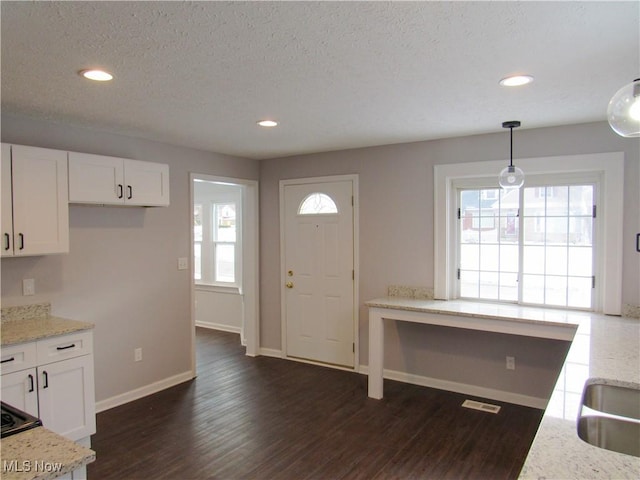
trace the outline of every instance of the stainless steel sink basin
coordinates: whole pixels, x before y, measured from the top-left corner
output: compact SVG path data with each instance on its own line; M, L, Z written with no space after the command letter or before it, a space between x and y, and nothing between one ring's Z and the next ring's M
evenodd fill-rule
M632 421L627 421L616 418L601 416L584 416L579 418L578 423L578 436L586 442L594 446L617 452L640 457L640 423Z
M607 384L598 383L594 383L586 386L583 393L582 404L589 408L602 412L640 420L640 390L636 389Z

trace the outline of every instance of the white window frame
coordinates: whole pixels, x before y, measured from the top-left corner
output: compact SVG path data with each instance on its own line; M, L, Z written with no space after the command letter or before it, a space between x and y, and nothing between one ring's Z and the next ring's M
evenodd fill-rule
M202 274L200 279L194 279L195 285L200 289L207 289L213 291L241 293L243 266L242 258L243 244L242 220L243 202L243 192L242 185L218 180L205 180L212 183L226 184L238 188L237 192L233 192L216 194L213 200L206 202L202 202L203 210L203 226L202 253ZM236 238L234 251L235 261L235 282L219 281L215 280L216 258L215 250L218 244L227 244L231 242L220 242L215 239L215 214L216 204L236 204ZM195 240L193 244L195 249Z
M599 273L596 281L601 282L598 297L594 301L595 310L612 315L620 315L622 307L622 267L624 156L623 152L520 159L515 162L525 173L525 187L527 175L585 173L599 176L601 205L598 214L599 229L598 248L599 253L593 269ZM496 187L498 174L506 163L505 159L497 161L476 162L440 165L434 165L434 295L436 299L448 300L455 299L457 263L455 243L457 227L457 216L454 210L456 203L456 181L465 179L495 177Z

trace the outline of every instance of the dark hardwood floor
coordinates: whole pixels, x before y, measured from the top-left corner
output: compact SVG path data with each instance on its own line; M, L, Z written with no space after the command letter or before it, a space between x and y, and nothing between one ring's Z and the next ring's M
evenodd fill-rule
M97 460L87 468L90 480L113 479L382 479L512 479L517 477L542 415L540 410L490 401L503 407L497 415L460 407L467 396L385 380L385 399L377 401L367 398L367 376L269 357L245 357L238 335L197 329L197 379L97 415L97 432L92 438L92 447L97 453Z

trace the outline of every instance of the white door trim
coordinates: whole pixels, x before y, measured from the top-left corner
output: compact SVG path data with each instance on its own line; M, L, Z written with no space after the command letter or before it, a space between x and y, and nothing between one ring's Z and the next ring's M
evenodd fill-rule
M243 299L243 321L241 334L246 343L246 356L258 356L260 347L259 334L259 189L259 182L254 180L226 177L191 172L189 178L189 189L190 195L189 210L190 214L189 218L193 219L194 193L193 185L195 177L211 181L231 183L248 187L243 190L243 250L242 257ZM191 349L191 362L192 376L196 376L195 319L195 290L193 258L194 236L193 228L190 228L189 262L190 268L190 315L192 328ZM192 220L188 224L192 226Z
M354 250L353 254L354 268L354 297L353 324L355 349L353 370L359 371L359 247L359 205L358 174L354 174L314 177L295 179L279 180L279 213L280 235L280 262L281 330L281 346L282 358L298 361L298 360L287 356L286 331L286 299L284 286L286 282L285 247L285 231L284 190L286 186L319 183L325 183L341 181L351 181L353 189L353 244ZM323 366L344 370L344 367L322 363ZM306 360L299 360L305 363L319 363Z

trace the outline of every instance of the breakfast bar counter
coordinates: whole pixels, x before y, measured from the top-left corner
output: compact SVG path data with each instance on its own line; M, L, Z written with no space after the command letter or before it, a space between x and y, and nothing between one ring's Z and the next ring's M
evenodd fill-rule
M638 319L609 316L595 313L475 302L426 300L398 297L385 297L365 302L369 309L369 397L383 398L384 323L388 321L402 321L564 340L572 343L538 430L520 474L520 479L640 479L640 458L593 446L578 438L577 423L582 394L577 393L587 381L613 384L640 389L640 323Z

